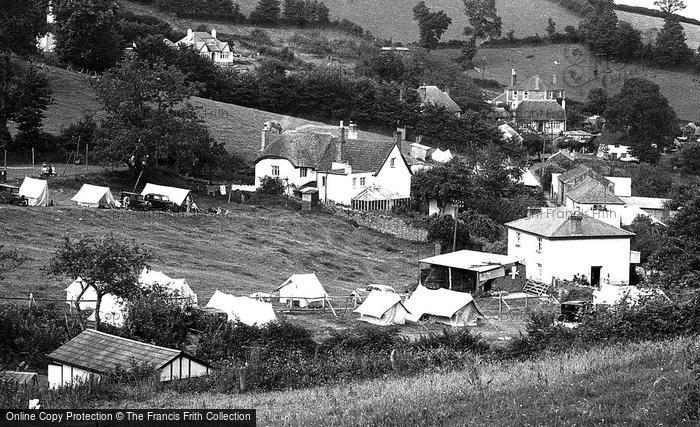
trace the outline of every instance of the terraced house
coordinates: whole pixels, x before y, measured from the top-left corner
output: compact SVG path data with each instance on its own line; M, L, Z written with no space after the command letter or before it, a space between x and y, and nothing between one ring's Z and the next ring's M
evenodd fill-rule
M359 138L354 125L347 127L342 125L335 131L320 131L313 128L289 130L276 134L274 129L267 127L262 131L261 152L255 163L256 187L260 186L262 178L267 176L278 177L284 181L289 196L310 188L317 189L320 202L331 202L364 210L390 210L395 204L407 203L410 199L412 172L400 148L403 142L401 133L397 132L394 139L374 140Z

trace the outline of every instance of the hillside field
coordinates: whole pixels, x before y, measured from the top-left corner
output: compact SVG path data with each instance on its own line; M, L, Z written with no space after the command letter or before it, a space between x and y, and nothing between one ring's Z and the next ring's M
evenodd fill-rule
M99 402L99 407L128 408L256 408L259 425L494 425L683 425L685 391L682 387L693 379L685 366L684 351L693 339L684 338L659 342L621 345L547 356L524 362L484 362L477 359L465 362L464 370L450 373L427 373L405 378L388 378L284 392L229 394L167 392L145 397L135 392L133 396L123 396L111 402Z
M193 96L191 102L197 109L199 116L217 141L226 143L226 148L231 152L242 156L251 162L258 154L260 147L260 133L264 123L270 120L279 122L285 130L307 124L325 125L325 124L308 120L219 102ZM102 106L89 83L89 76L59 68L46 66L43 71L47 74L54 101L47 110L44 122L44 130L53 134L58 134L64 128L68 127L86 114L95 114L99 117L103 113ZM369 139L387 139L387 136L360 130L360 136Z
M479 51L474 60L480 68L484 57L486 65L483 75L487 79L494 79L504 85L510 85L511 69L517 69L518 81L523 81L534 75L539 74L545 82L551 82L553 73L557 74L559 83L563 85L567 92L567 97L579 100L585 99L590 89L596 87L605 87L610 95L619 92L625 79L629 77L643 77L657 83L680 119L700 121L700 82L697 75L686 72L673 71L650 68L632 64L597 61L598 75L594 74L596 59L585 46L560 44L535 47L501 48L486 48ZM456 50L445 49L435 52L450 57L459 55ZM482 70L472 70L468 73L473 77L482 77Z

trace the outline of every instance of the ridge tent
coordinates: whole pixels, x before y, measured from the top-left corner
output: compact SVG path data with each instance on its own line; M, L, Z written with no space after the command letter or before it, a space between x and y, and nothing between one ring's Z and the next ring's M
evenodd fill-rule
M431 159L437 162L442 163L446 163L452 160L453 156L450 150L450 149L443 151L438 148L431 154Z
M167 196L169 200L179 205L183 205L186 199L190 194L190 190L174 187L164 186L147 183L140 195L155 194Z
M48 185L47 181L36 179L29 177L25 177L19 189L19 194L28 198L28 206L48 206L50 202Z
M127 312L126 301L121 298L117 297L112 294L105 294L102 298L99 311L101 321L116 327L123 327L125 318ZM88 321L96 321L95 312L94 310L93 313L88 317Z
M76 202L81 206L94 207L92 208L103 207L121 207L120 203L116 201L108 187L104 187L88 184L84 184L79 191L71 200Z
M328 295L315 274L315 273L307 274L294 274L275 290L279 291L280 303L288 304L292 306L304 307L311 306L323 306Z
M217 309L227 314L229 321L237 320L249 326L261 326L277 320L272 304L246 297L239 297L216 290L207 304L205 308Z
M139 283L146 288L150 288L157 284L163 287L172 293L183 298L189 298L192 303L196 305L198 301L196 293L193 291L184 278L180 279L175 279L171 278L162 272L148 269L144 267L139 278Z
M400 295L390 292L372 291L365 300L354 312L360 314L359 320L374 324L383 326L390 325L404 325L408 312L401 300Z
M435 322L457 327L470 326L476 326L478 318L486 318L480 310L473 299L471 293L459 292L442 288L435 290L431 290L419 284L416 289L404 304L409 313L407 320L414 322L418 322L423 315L428 315L433 318Z
M85 285L84 284L81 277L79 277L65 289L67 302L72 306L75 306L75 301ZM89 286L83 294L79 303L80 309L85 310L90 309L95 310L97 295L94 287Z

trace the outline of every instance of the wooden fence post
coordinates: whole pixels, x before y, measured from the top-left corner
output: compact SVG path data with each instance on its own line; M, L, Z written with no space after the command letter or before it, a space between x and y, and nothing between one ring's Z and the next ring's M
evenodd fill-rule
M246 391L247 387L246 381L247 373L247 365L238 368L239 378L239 387L241 392L242 392Z
M392 349L391 353L390 354L390 359L391 367L393 371L397 371L398 369L398 368L395 356L396 350L397 349Z
M499 320L502 320L502 294L499 294Z

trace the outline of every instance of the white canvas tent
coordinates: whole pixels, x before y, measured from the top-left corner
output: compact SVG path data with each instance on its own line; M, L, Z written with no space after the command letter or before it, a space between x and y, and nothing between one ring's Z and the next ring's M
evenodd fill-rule
M75 306L75 302L85 285L84 284L81 277L79 277L65 289L66 293L66 299L71 306ZM83 294L80 300L79 305L81 310L95 309L95 303L97 296L95 289L93 287L89 287Z
M476 326L478 318L485 318L473 299L470 293L453 291L442 288L435 290L431 290L419 284L417 288L404 304L409 313L407 320L417 322L424 315L428 315L433 318L435 322L457 327L468 326Z
M108 187L104 187L88 184L84 184L79 191L71 200L76 202L81 206L94 207L92 208L103 207L121 207L120 203L116 201Z
M111 294L105 294L102 298L100 306L100 318L102 322L107 323L116 327L123 327L127 311L125 301ZM94 310L93 313L88 317L88 321L96 321Z
M293 306L306 307L310 305L318 305L323 306L325 300L327 299L328 295L315 274L310 272L309 274L294 274L275 290L279 292L280 303L289 304Z
M185 279L174 279L159 271L151 270L144 268L140 274L139 281L142 287L150 288L157 284L173 293L176 297L187 298L195 305L199 302L196 294L187 283Z
M360 314L359 320L374 324L383 326L390 325L401 325L405 324L408 312L401 301L401 297L397 293L390 292L372 291L365 300L354 312Z
M602 284L599 290L593 290L593 301L594 305L602 305L613 306L618 304L625 300L628 305L633 306L637 304L644 298L650 298L657 297L668 298L662 290L658 289L641 289L634 286L621 286Z
M246 297L239 297L216 290L207 304L206 308L218 309L227 314L229 322L237 320L249 326L261 326L277 320L272 304Z
M151 194L155 194L167 196L169 200L179 205L183 205L187 197L190 193L190 189L185 189L158 185L147 183L143 190L141 194L144 195Z
M19 194L25 196L28 200L28 206L48 206L50 201L48 185L47 181L36 179L29 177L25 177L19 189Z
M446 163L452 160L453 156L450 150L443 151L438 148L431 154L431 159L437 162L442 163Z

